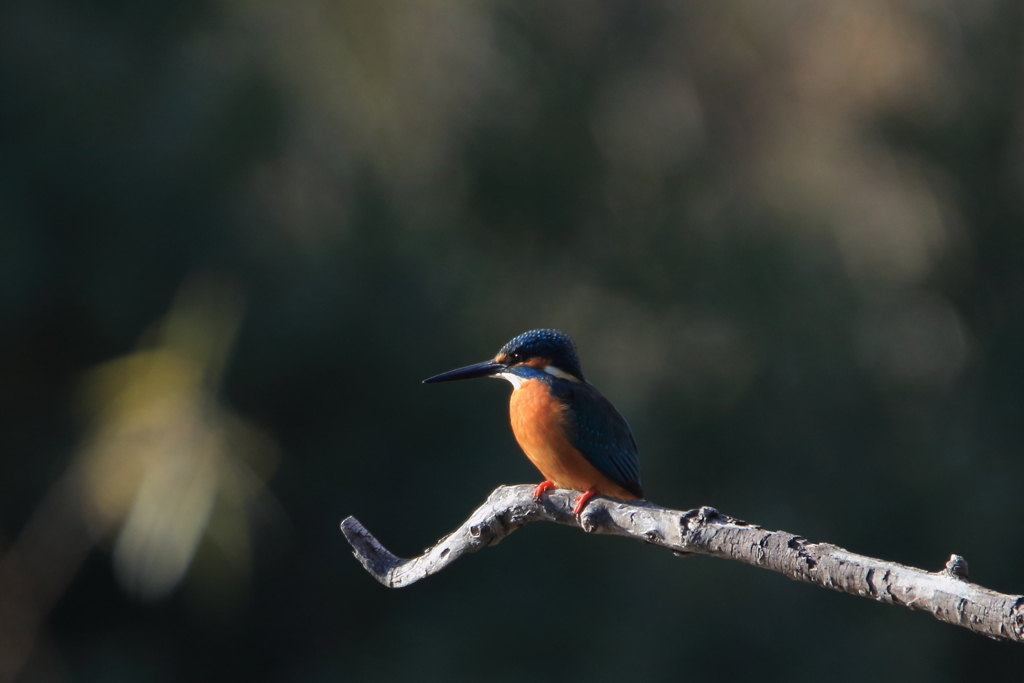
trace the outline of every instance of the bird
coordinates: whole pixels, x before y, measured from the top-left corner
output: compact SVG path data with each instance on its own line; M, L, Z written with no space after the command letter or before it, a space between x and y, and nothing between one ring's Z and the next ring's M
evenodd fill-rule
M509 407L512 431L520 447L545 479L534 489L533 498L538 501L545 491L558 488L583 492L574 500L573 515L578 518L591 498L597 494L623 500L643 499L636 443L628 423L609 401L583 375L575 345L569 336L557 329L535 329L517 336L504 345L493 359L449 371L423 380L426 384L486 377L505 379L513 386Z

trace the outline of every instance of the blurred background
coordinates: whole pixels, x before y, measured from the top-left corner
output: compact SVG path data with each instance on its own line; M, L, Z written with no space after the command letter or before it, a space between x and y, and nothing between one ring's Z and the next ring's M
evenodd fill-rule
M352 558L337 523L352 513L397 554L414 555L459 524L496 485L539 480L511 438L504 382L421 386L424 377L492 356L508 338L533 327L559 327L576 338L585 371L630 421L640 448L644 486L652 502L683 509L707 503L744 520L934 571L955 551L969 560L972 580L1005 593L1024 593L1024 60L1022 4L1013 0L689 2L212 0L7 0L0 16L0 681L759 680L1021 681L1024 651L908 611L795 583L766 571L703 557L683 559L637 543L539 524L406 590L383 589Z

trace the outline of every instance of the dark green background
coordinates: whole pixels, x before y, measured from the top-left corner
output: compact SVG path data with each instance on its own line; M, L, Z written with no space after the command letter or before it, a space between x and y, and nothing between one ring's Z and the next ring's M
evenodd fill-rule
M0 10L0 526L12 540L71 460L85 428L75 414L77 388L88 369L131 351L192 273L213 272L236 282L247 304L220 398L273 437L282 455L269 487L282 512L273 523L254 520L256 550L249 578L221 601L192 574L168 600L142 604L121 592L104 545L94 550L45 622L52 673L72 681L692 680L1020 681L1024 652L912 612L795 583L761 570L701 557L682 560L640 544L538 524L410 589L377 586L350 555L336 524L352 513L398 554L415 554L458 524L498 484L537 481L506 425L507 386L494 381L423 387L423 377L490 357L507 339L531 327L560 327L576 338L585 371L630 420L640 449L644 485L651 501L675 508L711 504L731 516L934 571L955 551L968 559L973 580L999 591L1024 593L1024 307L1024 123L1020 2L964 0L893 7L884 2L355 2L10 0Z

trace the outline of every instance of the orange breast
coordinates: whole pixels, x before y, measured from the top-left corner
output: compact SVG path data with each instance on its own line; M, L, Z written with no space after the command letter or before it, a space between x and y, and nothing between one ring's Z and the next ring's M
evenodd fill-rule
M635 496L613 482L594 467L571 443L566 436L564 407L551 394L547 385L541 380L532 379L523 381L510 398L510 413L512 428L517 441L527 456L545 478L562 488L584 491L592 488L601 494L620 499L635 499Z

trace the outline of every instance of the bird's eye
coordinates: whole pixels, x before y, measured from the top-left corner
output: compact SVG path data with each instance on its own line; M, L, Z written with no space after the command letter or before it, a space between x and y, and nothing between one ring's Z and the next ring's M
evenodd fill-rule
M509 364L517 364L523 361L522 354L517 352L511 354L507 357Z

